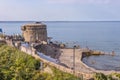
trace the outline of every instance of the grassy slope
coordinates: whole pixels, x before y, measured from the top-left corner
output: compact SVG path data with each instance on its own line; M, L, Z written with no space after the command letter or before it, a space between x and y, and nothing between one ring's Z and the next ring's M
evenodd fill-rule
M40 62L29 55L26 54L16 49L6 45L0 44L0 80L80 80L82 79L73 76L73 75L66 73L62 72L59 70L52 67L51 68L53 71L53 75L52 75L48 73L42 73L39 69L40 64L39 66L39 64Z

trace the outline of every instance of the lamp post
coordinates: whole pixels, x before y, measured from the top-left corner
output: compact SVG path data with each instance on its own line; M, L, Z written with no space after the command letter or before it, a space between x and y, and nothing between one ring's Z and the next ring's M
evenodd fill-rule
M76 45L74 45L73 48L73 72L75 75L75 51Z

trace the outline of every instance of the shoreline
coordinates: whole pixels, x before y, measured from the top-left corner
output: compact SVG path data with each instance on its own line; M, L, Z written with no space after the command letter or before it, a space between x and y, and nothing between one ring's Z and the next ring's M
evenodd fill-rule
M102 73L107 75L113 73L120 73L120 71L112 70L106 70L100 69L102 70L96 69L95 68L88 65L83 62L82 59L86 57L82 57L81 60L81 61L85 67L89 68L95 72L100 73ZM105 55L107 54L103 54L101 55ZM100 55L100 54L99 53L99 55Z
M37 59L39 59L48 64L54 66L58 69L63 70L61 71L67 72L73 74L74 74L74 70L70 68L72 67L69 66L73 66L71 59L73 54L72 51L73 53L73 49L62 49L60 50L64 53L61 54L59 59L61 63L63 61L64 64L68 65L69 68L65 67L66 66L60 65L58 62L57 64L54 62L50 62L52 61L47 60L40 55L36 54L36 49L31 48L33 49L32 50L29 48L21 45L20 50L36 58ZM76 60L75 65L75 75L78 76L83 75L84 77L85 78L90 79L88 78L92 78L95 73L102 73L106 75L108 75L114 73L120 73L120 71L116 71L112 70L108 71L93 69L95 68L90 67L84 63L83 63L82 59L83 57L83 53L81 53L89 50L81 49L76 49L75 52L76 50L75 56L76 54L75 58L75 62ZM6 43L10 46L16 47L12 44L12 43L11 41L6 41ZM43 53L40 54L44 55ZM46 55L45 55L46 57L48 56ZM61 57L61 61L60 59ZM67 60L64 60L65 59Z

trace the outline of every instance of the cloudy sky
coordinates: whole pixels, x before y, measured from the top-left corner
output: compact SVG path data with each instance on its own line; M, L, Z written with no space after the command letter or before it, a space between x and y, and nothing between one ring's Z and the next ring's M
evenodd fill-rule
M5 21L26 20L36 20L53 21L107 21L105 20L114 21L120 20L120 0L0 0L0 21Z

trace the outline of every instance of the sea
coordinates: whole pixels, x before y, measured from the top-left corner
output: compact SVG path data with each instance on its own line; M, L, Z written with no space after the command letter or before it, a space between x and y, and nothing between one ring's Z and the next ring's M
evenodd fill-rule
M82 48L86 48L87 47L93 50L97 50L102 51L107 53L111 53L113 51L115 52L115 56L108 55L94 56L87 57L83 59L83 62L89 66L100 70L113 70L120 71L120 21L42 21L43 23L47 25L47 29L48 37L52 37L52 41L57 41L69 44L78 45ZM21 30L21 26L28 23L33 23L36 21L0 21L0 27L3 31L3 33L9 35L22 34Z

